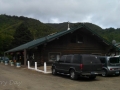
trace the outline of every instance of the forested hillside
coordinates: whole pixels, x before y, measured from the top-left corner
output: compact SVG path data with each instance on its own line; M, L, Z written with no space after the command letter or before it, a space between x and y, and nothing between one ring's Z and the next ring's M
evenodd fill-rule
M24 34L24 32L28 32L29 33L28 35L30 36L26 36L27 38L27 40L24 39L25 42L24 43L28 42L28 41L42 37L52 33L61 31L66 30L67 30L68 24L67 22L59 23L60 24L53 23L55 24L51 23L43 23L38 20L32 18L28 18L23 16L17 17L19 16L0 15L0 55L3 55L3 52L12 48L16 46L17 45L23 44L21 40L20 41L19 43L18 40L22 38L19 38L21 37L19 36ZM112 40L116 40L116 42L120 42L120 28L116 29L112 28L103 29L97 25L90 23L83 23L87 26L96 32L104 38L108 40L110 42L112 42ZM70 23L70 28L76 27L78 25L82 23ZM23 30L25 30L25 28L28 30L23 32Z
M114 29L116 28L110 28L112 27L104 29L103 29L97 25L90 23L83 23L92 30L94 31L104 38L110 42L112 42L112 40L116 40L116 42L120 42L120 28ZM67 29L68 23L69 22L65 22L63 23L56 24L54 23L47 23L47 25L49 25L59 30L66 30ZM72 28L82 23L69 23L70 24L70 28Z
M59 31L58 30L50 26L43 23L38 20L34 19L21 16L20 17L16 16L0 15L0 54L3 54L3 52L9 49L13 48L14 45L12 43L14 39L14 35L17 28L23 23L25 24L25 28L26 26L32 35L32 38L35 39L39 38L52 33L55 32Z
M13 35L16 29L20 24L24 22L25 24L26 22L26 25L32 34L34 38L35 39L40 37L44 37L42 36L47 35L51 33L51 32L55 32L58 30L53 28L52 28L49 26L43 23L38 20L34 19L21 16L20 17L16 16L1 15L0 16L0 32L11 35Z

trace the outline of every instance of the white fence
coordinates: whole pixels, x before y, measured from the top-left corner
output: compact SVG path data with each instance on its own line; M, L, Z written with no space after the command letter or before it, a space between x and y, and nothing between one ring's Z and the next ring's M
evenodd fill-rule
M37 67L37 62L35 62L35 68L30 67L30 62L28 60L28 69L30 69L40 72L47 74L52 72L47 72L47 66L45 61L44 63L44 70L39 70Z

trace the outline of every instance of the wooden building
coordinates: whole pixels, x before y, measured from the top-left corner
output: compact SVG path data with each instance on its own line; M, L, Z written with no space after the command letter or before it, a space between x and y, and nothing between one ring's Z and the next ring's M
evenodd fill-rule
M51 63L55 60L59 59L61 55L68 54L86 54L103 55L107 55L116 54L117 51L118 53L118 48L113 45L101 37L89 28L87 27L83 24L82 24L78 26L77 27L60 32L57 33L57 32L50 35L46 36L42 38L37 39L27 43L19 46L10 50L9 50L4 53L11 53L13 57L19 57L13 59L19 59L20 55L22 58L21 60L22 64L26 65L26 63L28 60L32 63L31 64L35 62L35 61L42 65L43 63L44 62Z

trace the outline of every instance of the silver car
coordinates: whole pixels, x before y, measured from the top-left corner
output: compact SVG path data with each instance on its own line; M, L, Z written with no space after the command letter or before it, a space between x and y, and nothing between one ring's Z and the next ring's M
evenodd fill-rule
M98 56L98 57L100 60L103 66L102 66L104 73L103 72L102 76L114 75L119 76L120 74L120 57L118 56Z

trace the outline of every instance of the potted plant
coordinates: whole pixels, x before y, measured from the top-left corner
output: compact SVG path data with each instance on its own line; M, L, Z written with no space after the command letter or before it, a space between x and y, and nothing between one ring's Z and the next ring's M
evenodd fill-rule
M1 60L1 63L3 63L3 60Z
M11 67L12 66L14 66L14 63L12 59L10 62Z
M21 67L21 62L16 62L16 67Z
M5 65L8 65L8 61L6 59L5 61Z
M21 55L19 55L19 57L16 63L16 67L21 67ZM19 54L20 54L20 53L19 52Z

